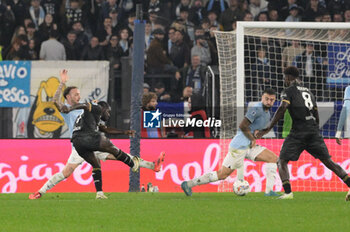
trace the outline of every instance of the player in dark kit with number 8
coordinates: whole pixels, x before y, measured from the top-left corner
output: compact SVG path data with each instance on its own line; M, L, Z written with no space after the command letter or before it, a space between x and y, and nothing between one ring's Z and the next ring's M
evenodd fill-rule
M265 134L269 132L280 119L283 118L285 112L288 108L293 122L291 131L285 140L283 144L278 162L279 173L285 192L279 199L293 199L293 194L291 189L288 165L287 167L289 161L297 161L301 153L305 150L311 154L314 158L318 159L329 169L335 173L338 177L342 179L345 184L350 188L350 179L347 173L336 163L332 160L322 136L320 135L319 126L319 116L315 98L308 88L303 87L299 78L299 73L296 67L290 66L285 69L284 73L285 77L284 80L286 88L281 95L282 101L269 126L264 130L258 132L256 136L260 138ZM350 201L350 189L346 196L346 201Z
M105 122L110 118L111 109L107 102L102 101L97 103L91 103L77 104L68 108L66 105L62 112L67 113L70 111L77 109L84 109L84 112L80 114L77 118L73 129L72 142L79 155L93 167L93 171L92 172L96 189L98 191L102 191L102 177L100 163L96 158L93 151L104 151L113 155L118 160L129 166L133 172L137 172L140 167L147 168L159 172L164 159L165 154L163 151L155 162L146 161L136 156L133 156L124 152L115 146L102 132L112 134L127 134L131 136L134 136L135 131L130 130L124 131L108 127L102 124L101 120Z

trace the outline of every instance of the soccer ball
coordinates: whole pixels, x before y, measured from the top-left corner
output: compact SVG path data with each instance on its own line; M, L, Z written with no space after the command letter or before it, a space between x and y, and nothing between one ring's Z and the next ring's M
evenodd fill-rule
M245 180L236 180L233 185L233 191L236 195L240 196L244 196L249 193L250 189L249 187L249 183Z

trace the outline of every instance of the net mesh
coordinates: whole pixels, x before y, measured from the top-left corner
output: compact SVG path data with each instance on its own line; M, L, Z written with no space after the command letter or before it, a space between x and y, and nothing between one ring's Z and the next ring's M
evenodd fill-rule
M237 106L237 94L244 94L245 113L248 106L259 100L263 90L270 87L277 91L277 100L271 111L272 116L280 103L279 96L283 88L283 70L290 65L298 67L303 84L310 89L316 97L320 116L320 129L333 159L348 171L349 167L349 147L348 140L344 140L342 147L336 144L334 139L340 112L342 108L344 88L350 83L350 30L336 29L299 29L271 28L244 28L244 44L236 44L236 32L215 32L219 57L221 111L220 116L222 123L220 138L221 152L220 166L227 153L230 140L234 137L237 131L237 118L239 118ZM346 186L329 170L307 153L303 152L298 162L290 162L291 180L293 191L343 191L347 190ZM284 119L263 139L257 143L273 151L278 155L284 138L288 135L291 125L291 120L287 112ZM249 181L253 191L263 191L265 184L264 164L245 161L245 179ZM244 77L237 77L237 65L236 52L237 46L244 46ZM218 191L223 192L232 191L232 185L235 178L235 174L219 184ZM244 90L237 89L237 78L244 78ZM274 190L281 191L282 187L278 176Z

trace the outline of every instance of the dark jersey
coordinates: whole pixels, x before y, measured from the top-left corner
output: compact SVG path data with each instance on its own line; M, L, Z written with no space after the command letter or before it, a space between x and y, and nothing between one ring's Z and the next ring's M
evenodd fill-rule
M89 109L88 110L84 110L84 112L77 117L73 130L73 135L78 133L82 133L97 132L99 128L98 127L99 124L101 120L101 116L102 110L100 106L99 105L87 103L89 107Z
M281 95L282 101L289 103L288 109L291 116L293 122L292 125L292 131L298 132L303 130L303 132L312 130L313 131L318 130L318 125L315 117L317 109L317 106L315 98L308 88L304 87L297 83L294 83L293 85L287 88L283 91Z

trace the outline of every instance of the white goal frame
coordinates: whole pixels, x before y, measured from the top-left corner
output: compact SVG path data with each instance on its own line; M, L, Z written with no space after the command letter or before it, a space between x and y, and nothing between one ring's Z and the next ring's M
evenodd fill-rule
M245 28L269 28L300 29L346 29L350 30L350 23L338 23L332 22L328 23L324 22L270 22L242 21L238 21L236 29L236 68L237 72L236 89L237 93L236 100L236 105L238 109L243 109L245 104L244 99L245 78L244 57L244 35ZM244 114L243 110L237 110L237 128L239 128L239 123L243 120ZM302 40L307 40L306 38Z

